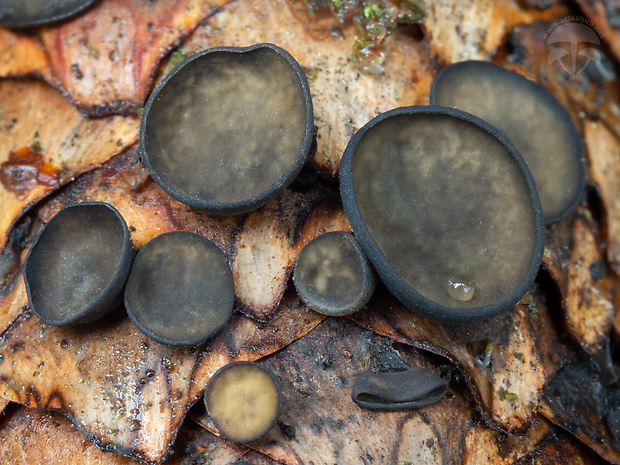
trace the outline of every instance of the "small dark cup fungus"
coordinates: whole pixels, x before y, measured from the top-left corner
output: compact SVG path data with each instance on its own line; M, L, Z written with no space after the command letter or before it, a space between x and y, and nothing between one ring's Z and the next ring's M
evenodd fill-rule
M292 182L311 156L314 125L311 97L304 71L288 52L272 44L260 44L243 48L214 48L193 55L180 64L158 85L146 104L142 119L140 141L144 160L154 180L173 197L189 206L216 214L239 214L257 209L275 197Z
M431 104L454 107L479 117L501 131L512 141L527 164L533 176L539 194L545 220L547 224L558 221L568 215L580 200L585 184L584 155L580 137L568 113L550 92L525 77L487 62L467 61L446 66L438 75L433 84L430 97Z
M71 17L81 12L93 4L97 0L0 0L0 26L4 26L10 28L23 28L37 26L58 22Z
M31 309L41 320L54 325L66 325L84 323L97 319L120 303L123 289L133 260L133 248L126 224L119 212L108 203L80 203L64 208L49 221L28 253L24 270L24 278Z
M296 261L293 275L295 286L299 295L308 306L320 313L337 316L350 314L360 309L368 302L375 288L376 281L373 268L353 235L343 231L334 231L318 236L303 247Z
M448 381L430 371L420 367L415 367L405 371L395 372L376 372L369 371L362 373L356 378L352 391L352 400L362 407L371 409L392 410L407 408L418 408L430 405L441 400L448 390Z
M511 308L526 293L536 276L542 257L544 234L542 212L532 177L523 160L510 142L487 123L462 111L444 107L406 107L393 110L376 117L356 133L348 144L340 165L341 194L347 216L359 242L389 290L407 306L426 316L445 321L464 322L488 318Z
M236 443L248 443L259 439L275 425L280 415L282 407L282 395L279 380L272 373L253 362L243 362L231 363L219 369L210 380L207 386L204 400L208 413L223 436Z
M202 342L222 328L231 316L235 295L233 276L226 257L216 244L201 236L193 233L178 231L160 235L148 242L139 252L130 273L125 291L125 306L132 321L144 334L161 343L176 346L191 346Z

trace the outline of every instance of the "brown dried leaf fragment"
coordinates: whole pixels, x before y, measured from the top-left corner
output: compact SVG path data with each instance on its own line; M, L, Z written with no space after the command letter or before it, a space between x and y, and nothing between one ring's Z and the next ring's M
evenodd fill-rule
M6 244L10 228L28 207L81 174L103 163L135 142L138 136L139 122L137 118L115 117L93 120L85 118L54 89L44 83L30 80L26 81L1 80L0 88L0 203L3 207L0 216L0 247Z
M49 56L52 69L51 83L63 90L66 97L84 113L93 116L109 115L114 113L133 114L144 102L149 92L156 67L168 51L227 0L164 0L156 1L106 0L100 2L87 12L70 21L41 30L41 40Z

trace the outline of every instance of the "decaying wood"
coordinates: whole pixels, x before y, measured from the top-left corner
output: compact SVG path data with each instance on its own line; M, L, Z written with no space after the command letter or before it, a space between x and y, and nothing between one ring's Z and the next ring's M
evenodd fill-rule
M308 332L321 318L307 310L294 299L284 300L276 317L261 328L243 316L235 316L214 340L202 347L175 349L151 341L134 327L122 310L97 323L73 328L52 327L43 323L29 312L22 313L6 332L0 345L3 361L0 365L0 397L34 408L45 408L59 411L66 415L86 437L105 450L149 461L161 461L172 446L178 430L188 410L199 398L211 374L226 363L236 360L261 358Z
M417 315L392 298L385 296L375 296L366 309L356 314L352 317L365 327L400 342L437 353L448 358L459 367L479 404L485 417L494 427L506 431L524 431L535 418L542 390L564 352L559 343L559 337L548 308L539 292L533 291L509 314L481 324L452 326L438 323Z
M0 31L0 38L6 38L9 43L0 47L0 51L14 45L10 50L11 59L4 62L0 68L0 76L36 75L44 78L57 88L86 115L101 116L119 113L134 114L138 108L142 107L149 93L156 68L162 58L183 38L227 0L161 0L157 2L147 1L109 0L100 2L84 14L60 25L41 29L39 33L48 60L42 55L40 46L30 38L19 33Z
M620 163L619 140L600 122L590 121L585 124L585 141L588 151L588 160L593 179L599 188L603 206L605 223L604 229L607 246L607 258L617 274L620 274Z
M352 61L352 50L358 31L352 21L341 23L335 16L326 20L329 24L321 23L321 27L331 30L331 34L317 34L314 30L315 24L306 12L302 1L295 2L260 0L239 0L228 5L197 29L181 46L188 54L207 48L219 46L246 46L257 43L269 42L285 48L300 64L307 74L313 99L318 148L315 160L324 173L335 177L338 172L340 159L350 137L378 113L399 106L428 103L428 94L435 72L429 64L424 43L416 40L405 32L399 31L388 37L382 45L382 51L385 55L384 71L377 75L362 74Z
M537 9L524 7L522 2L517 2L510 0L493 1L489 0L477 0L466 2L454 0L427 1L427 16L424 22L424 28L428 39L431 57L437 65L444 66L458 61L469 60L487 60L494 56L505 40L505 36L517 25L547 18L554 18L565 14L566 10L563 5L556 4L551 8L543 12Z
M6 28L0 27L0 59L0 77L12 77L35 76L43 77L49 81L51 77L51 70L49 58L41 44L38 40L29 35L12 31Z
M60 414L22 408L13 408L6 414L0 434L0 455L4 463L15 465L43 464L50 465L138 465L142 462L109 452L103 452L76 430L67 419ZM180 432L181 438L166 463L168 465L191 465L206 463L213 465L227 465L238 459L246 453L246 448L221 439L190 422L184 424Z
M574 442L564 434L558 434L550 437L537 449L521 459L514 465L563 465L567 464L580 465L601 465L601 459L582 445Z
M473 405L456 373L451 382L449 395L435 404L421 409L406 409L399 411L376 411L359 408L351 399L351 390L355 376L366 370L385 371L402 369L407 366L421 366L434 371L445 369L440 359L430 360L427 353L397 344L342 319L328 318L304 337L281 351L258 362L277 374L282 384L284 407L280 426L275 428L264 438L252 444L252 448L280 463L294 464L329 463L366 464L370 463L427 464L464 463L468 465L481 465L485 464L510 465L534 452L553 435L554 427L538 416L525 436L507 436L471 419ZM207 415L197 420L208 429L217 432ZM269 460L259 459L256 464L272 464ZM257 457L249 453L247 459Z
M587 18L591 22L587 25L592 28L603 41L607 43L618 60L620 60L620 39L614 29L620 26L620 6L616 0L600 0L595 2L584 0L576 0L576 2L582 10L586 17L582 19L580 17L580 22Z
M524 5L540 2L441 1L429 3L422 31L400 28L382 41L383 73L363 74L355 65L351 50L359 32L352 21L329 15L309 16L302 1L103 0L82 16L57 26L24 33L0 29L0 76L39 76L56 86L84 112L91 114L132 113L144 103L161 58L179 44L176 59L207 47L271 42L286 48L302 65L310 82L316 118L318 149L315 159L325 177L336 180L340 157L351 135L376 114L397 106L425 103L437 67L466 58L489 59L538 81L552 92L568 110L585 140L590 196L573 215L548 229L544 265L536 285L512 312L482 324L449 326L418 317L380 288L368 307L350 320L323 317L304 308L289 282L290 271L301 246L323 231L350 228L339 201L336 186L322 181L304 192L289 190L260 210L244 216L214 217L191 209L171 199L151 179L135 150L138 118L84 119L57 91L38 81L0 80L0 163L7 162L11 151L36 161L33 188L11 192L0 187L2 245L15 233L15 248L0 259L0 408L10 400L22 406L8 406L0 426L0 454L21 454L27 464L70 449L72 463L135 464L135 458L150 462L180 463L226 464L243 457L258 465L327 463L470 464L598 463L598 458L543 418L567 430L609 461L620 464L620 450L606 416L620 406L620 397L609 377L612 370L590 362L590 357L604 358L611 322L619 301L620 241L618 138L620 134L620 97L611 55L601 48L600 60L574 76L552 59L544 33L570 10L558 2L541 13ZM172 230L194 231L215 241L229 257L234 271L238 311L223 331L200 348L176 349L156 344L137 331L120 308L101 322L74 328L56 328L42 323L29 312L20 267L36 229L67 204L91 200L109 201L124 215L138 249L154 236ZM283 380L285 403L281 424L251 448L236 446L185 420L214 371L234 360L258 360ZM351 401L350 390L355 374L366 369L394 369L406 362L438 371L445 362L438 354L454 363L450 396L422 410L376 412L363 410ZM587 1L584 10L597 26L604 15ZM206 415L198 413L201 425L216 432ZM614 30L604 37L616 54ZM43 198L39 208L25 216L26 208ZM564 366L577 352L585 361ZM156 72L161 78L169 59ZM30 411L43 407L59 413ZM56 196L48 195L69 182Z
M117 116L94 120L85 118L54 89L42 82L31 80L22 81L0 80L0 160L0 181L0 203L2 207L0 215L0 246L5 246L9 229L28 207L84 172L98 166L136 141L139 127L138 119Z
M620 406L620 391L615 384L610 385L614 380L606 378L593 363L585 362L578 363L573 361L564 367L551 379L543 397L541 413L547 417L550 421L572 433L608 461L615 464L620 464L620 450L618 442L619 438L612 435L608 423L608 415Z

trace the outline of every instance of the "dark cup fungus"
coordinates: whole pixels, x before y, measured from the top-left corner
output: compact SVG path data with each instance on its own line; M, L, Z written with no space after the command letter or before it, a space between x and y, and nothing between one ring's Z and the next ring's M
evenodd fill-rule
M206 389L204 400L208 413L223 436L236 443L248 443L259 439L275 425L280 415L282 407L282 395L279 381L272 373L253 362L243 362L231 363L219 369L210 380Z
M418 408L430 405L440 400L448 390L448 381L433 373L423 368L415 367L405 371L395 372L376 372L369 371L362 373L356 378L352 391L352 400L362 407L371 409L392 410L407 408Z
M24 270L24 278L31 310L42 320L53 325L66 325L84 323L97 319L120 303L123 289L130 269L133 256L133 248L126 224L119 212L107 203L79 203L63 209L50 220L36 240L28 254Z
M23 28L37 26L58 22L71 17L81 12L93 4L97 0L0 0L0 26L4 26L10 28Z
M232 272L226 257L216 244L201 236L193 233L178 231L160 235L148 242L139 252L130 273L125 291L125 306L132 321L144 334L161 343L176 346L191 346L202 342L222 328L231 316L235 294Z
M295 263L293 278L295 286L299 295L308 306L320 313L337 316L350 314L360 309L368 302L375 288L376 281L373 268L353 235L343 231L335 231L320 235L303 247Z
M142 119L140 141L144 160L154 180L173 197L189 206L216 214L239 214L257 209L275 197L290 184L312 155L310 150L313 138L314 122L310 92L304 71L288 52L272 44L261 44L242 48L225 47L210 49L193 55L178 65L157 87L146 104Z
M356 133L347 146L340 167L341 194L348 219L359 242L389 290L407 306L421 314L444 321L464 322L488 318L509 309L518 302L533 282L542 258L544 235L542 212L532 177L523 160L508 139L482 120L459 110L442 107L406 107L393 110L376 117Z
M431 104L453 107L476 115L504 133L512 141L527 164L534 178L542 206L544 217L547 224L557 221L565 217L577 204L582 194L585 184L584 155L580 137L566 111L550 92L525 77L487 62L467 61L446 66L438 75L433 84L430 97Z

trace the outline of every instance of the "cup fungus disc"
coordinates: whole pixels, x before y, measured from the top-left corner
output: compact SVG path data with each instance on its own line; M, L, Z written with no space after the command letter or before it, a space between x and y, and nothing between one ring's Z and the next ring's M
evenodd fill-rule
M190 346L200 343L222 328L231 316L235 294L232 272L224 254L217 245L202 236L187 232L177 231L160 235L148 242L139 252L130 273L125 291L125 303L129 316L137 327L148 336L161 343L178 346Z
M504 133L515 145L531 171L540 197L545 221L551 223L564 218L578 203L585 185L584 155L579 134L576 130L569 115L558 101L546 89L520 75L487 62L467 61L446 66L438 75L433 84L430 99L432 104L454 107L476 115Z
M216 214L234 214L248 212L260 207L279 194L295 177L311 156L314 120L310 92L306 78L298 63L284 50L271 43L242 48L215 48L193 55L177 66L157 87L147 102L142 120L141 144L144 160L154 180L173 197L189 206Z
M301 298L308 306L317 311L329 315L345 315L355 312L364 306L372 295L376 282L374 272L370 263L353 235L343 231L335 231L320 235L303 247L297 259L294 269L294 280L295 286Z
M461 111L443 107L405 107L393 110L376 117L354 135L344 153L340 169L341 193L346 213L356 236L382 279L393 294L409 307L427 316L447 321L462 322L490 317L510 308L525 294L537 273L542 256L544 234L541 208L531 175L522 158L506 138L480 119Z
M208 413L222 435L233 442L246 443L257 440L269 431L275 424L280 416L282 405L282 395L278 379L270 372L253 362L233 362L219 369L210 380L207 387L204 400Z
M22 28L47 24L57 22L75 15L92 5L97 0L0 0L0 26L12 28Z
M133 249L126 223L116 209L106 203L79 203L63 209L50 220L38 237L27 256L24 272L24 277L30 305L33 311L41 320L54 325L65 325L83 323L94 320L113 308L120 302L133 257Z

